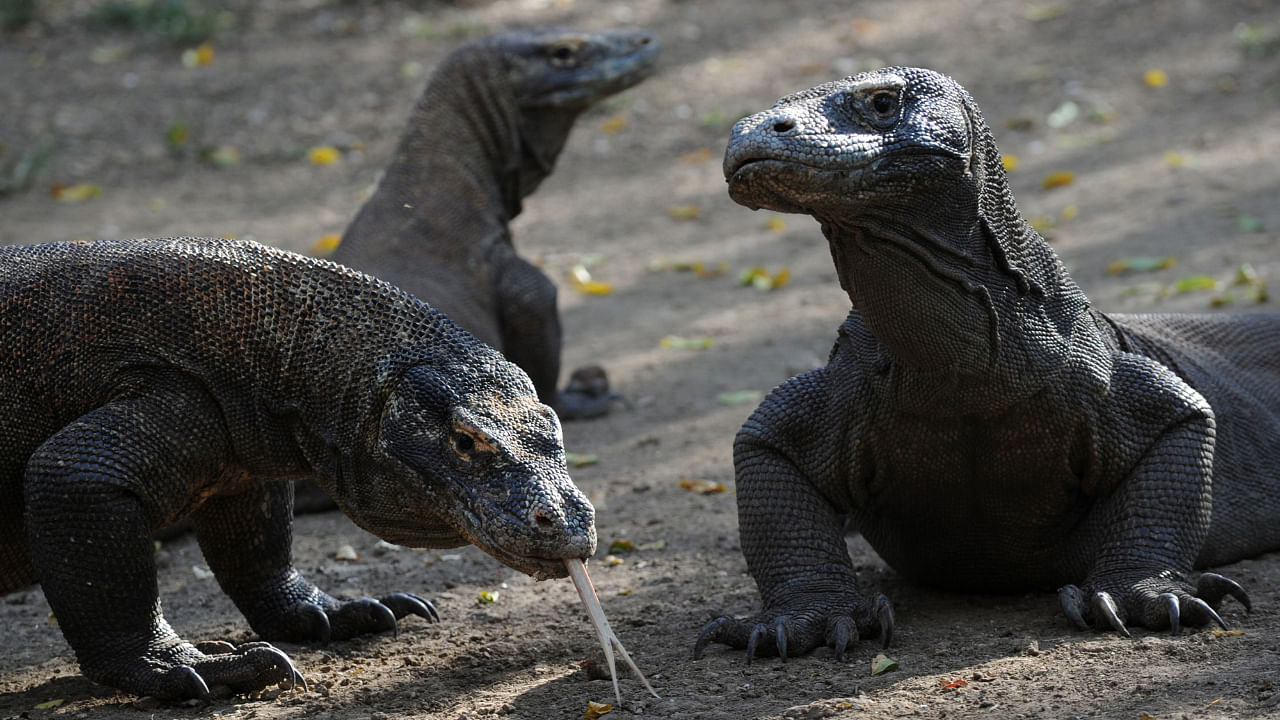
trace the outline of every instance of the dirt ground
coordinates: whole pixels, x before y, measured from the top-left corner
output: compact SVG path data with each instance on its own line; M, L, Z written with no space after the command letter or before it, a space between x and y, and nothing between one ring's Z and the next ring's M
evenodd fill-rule
M817 226L810 218L750 212L727 199L719 163L731 122L789 92L885 63L923 65L952 74L976 96L1004 152L1018 157L1011 178L1024 213L1038 222L1097 307L1119 311L1275 311L1254 301L1257 287L1231 285L1243 264L1280 285L1280 14L1271 0L1025 2L1020 0L781 1L777 0L505 0L458 2L244 1L224 5L237 24L212 36L213 62L186 68L182 45L91 25L84 16L94 2L41 2L48 25L0 37L0 181L21 154L49 144L55 151L31 190L0 197L0 243L189 234L238 236L308 253L325 234L340 233L380 173L426 74L448 50L477 35L523 24L643 25L662 36L661 74L584 116L552 175L513 226L517 246L561 284L567 367L600 362L632 404L603 419L565 426L567 449L599 457L572 474L597 507L601 549L591 569L611 622L663 698L653 699L626 677L621 715L716 718L843 717L1209 718L1280 716L1280 553L1223 568L1250 589L1254 613L1227 602L1223 617L1243 635L1135 633L1133 639L1071 631L1052 594L974 595L939 592L904 582L856 536L848 541L866 591L887 593L896 605L895 672L870 675L876 644L861 645L841 664L823 649L803 658L746 665L742 653L715 646L696 662L690 652L700 626L719 613L750 614L759 601L738 548L730 440L756 403L725 404L722 394L764 390L823 361L848 307ZM282 645L309 679L311 691L197 707L147 707L81 677L37 587L0 601L0 718L274 717L357 718L575 718L613 693L579 666L595 642L568 581L536 583L472 548L424 552L385 547L337 513L298 519L295 552L299 569L335 595L418 592L437 600L444 622L402 621L399 635L310 647ZM202 569L194 539L185 536L162 547L160 585L167 618L187 639L251 639L243 620ZM595 278L615 284L612 296L580 296L565 281L570 266L593 255ZM790 270L790 283L769 293L737 285L737 274L755 265ZM1127 256L1174 256L1177 267L1147 273L1109 274L1108 265ZM726 274L706 279L670 268L678 260L727 265ZM49 189L96 184L102 193L79 202L56 201ZM714 340L710 350L662 349L667 335ZM343 151L330 167L308 163L307 149L326 144ZM1177 281L1204 274L1219 282L1217 290L1176 292ZM729 492L703 495L681 489L687 478L725 484ZM610 566L602 558L618 539L640 546ZM1065 170L1075 182L1045 190L1044 177ZM334 559L345 544L361 559Z

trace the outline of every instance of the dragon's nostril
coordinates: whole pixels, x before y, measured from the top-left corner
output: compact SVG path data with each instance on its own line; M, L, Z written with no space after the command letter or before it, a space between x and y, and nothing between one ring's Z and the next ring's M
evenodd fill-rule
M545 529L549 529L554 527L555 522L542 511L535 511L535 522L539 528Z
M786 119L775 121L773 125L773 130L778 133L784 133L794 129L795 127L795 123L793 119Z

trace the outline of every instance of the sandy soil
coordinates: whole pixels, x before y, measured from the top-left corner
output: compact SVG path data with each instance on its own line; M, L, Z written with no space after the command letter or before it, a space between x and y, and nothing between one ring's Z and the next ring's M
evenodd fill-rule
M876 646L863 645L838 664L825 649L793 661L745 664L742 653L715 647L696 663L689 652L699 627L718 613L748 614L759 602L738 546L729 443L755 402L726 406L720 393L766 389L821 362L848 307L817 226L808 218L749 212L728 200L718 164L730 123L785 93L882 64L919 64L955 75L979 99L1004 151L1020 160L1011 178L1025 214L1053 222L1046 234L1098 306L1110 310L1206 310L1224 290L1159 295L1151 285L1206 274L1228 285L1244 262L1264 278L1280 279L1280 56L1260 32L1280 32L1275 3L1262 0L1081 2L665 0L497 0L493 2L233 2L239 27L215 36L213 63L186 69L172 44L91 28L76 14L92 2L42 2L52 27L0 38L0 168L24 151L51 142L57 151L31 191L0 198L0 243L111 236L235 235L306 252L325 234L341 232L386 160L424 75L444 53L469 37L519 24L642 25L659 32L666 48L660 76L585 115L558 166L513 227L518 246L560 282L573 263L599 253L596 278L616 284L613 296L581 297L562 283L568 367L600 361L634 405L601 420L566 426L567 447L600 458L573 475L597 506L601 551L591 570L614 626L663 697L655 700L624 679L625 714L711 718L1008 717L1222 718L1280 716L1280 554L1244 561L1223 569L1248 587L1256 605L1252 616L1228 602L1224 616L1242 635L1136 633L1133 639L1071 631L1051 594L996 596L945 593L907 584L857 538L848 541L866 590L888 593L897 607L896 672L870 676ZM386 550L339 514L300 518L295 549L299 569L333 593L355 595L410 590L436 599L445 619L439 626L405 620L397 637L376 637L319 648L284 646L311 682L311 691L190 708L148 708L155 717L478 718L574 718L613 694L579 667L594 642L569 582L534 583L472 548L440 552ZM0 601L0 718L138 718L133 700L82 678L36 587ZM167 618L190 639L250 639L246 625L212 580L200 578L200 553L189 536L164 545L160 583ZM737 286L736 274L754 265L791 269L791 283L771 293ZM1138 275L1109 275L1110 262L1135 255L1176 256L1176 268ZM46 191L53 185L99 184L102 195L77 203L58 202ZM676 260L727 264L727 274L710 279L659 268ZM666 335L714 338L708 351L663 350ZM227 168L200 161L201 147L235 148L240 161ZM322 168L306 161L308 147L342 147L342 162ZM612 567L600 561L611 542L626 539L641 547ZM679 487L688 478L724 483L730 492L702 496ZM1245 288L1230 288L1236 301L1221 311L1259 310ZM1075 172L1075 183L1046 191L1041 180L1057 171ZM188 141L174 151L165 136L175 122L187 125ZM670 206L697 206L696 219L671 217ZM1149 68L1167 73L1163 88L1143 83ZM333 558L348 543L359 561ZM482 590L499 595L494 604L477 603Z

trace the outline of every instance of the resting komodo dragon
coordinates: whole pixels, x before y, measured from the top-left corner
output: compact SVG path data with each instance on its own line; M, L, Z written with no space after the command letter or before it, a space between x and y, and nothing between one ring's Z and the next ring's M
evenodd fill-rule
M564 558L586 558L595 550L594 509L567 476L559 422L522 371L424 303L388 284L341 266L241 241L177 239L0 247L0 515L0 594L38 581L86 677L129 692L169 699L204 698L221 686L243 693L301 680L284 653L265 643L191 645L174 632L161 616L151 531L189 515L208 567L263 640L325 641L392 629L407 613L435 619L435 609L415 595L400 592L381 599L335 600L301 577L291 563L291 480L312 477L357 524L391 543L419 547L452 547L472 542L507 565L539 578L565 576Z
M545 29L507 32L459 48L442 61L419 100L393 158L376 191L349 226L331 259L377 276L421 297L527 372L543 401L555 408L562 419L586 418L607 412L611 400L606 378L597 367L577 372L566 391L556 392L560 369L561 329L555 285L537 268L516 253L507 225L521 212L522 202L551 172L577 117L591 104L639 83L653 72L659 52L657 37L638 29L591 32Z
M719 618L703 629L694 654L713 641L784 657L828 643L840 657L853 640L892 632L889 601L860 595L842 534L845 514L884 560L907 578L947 588L980 591L1058 588L1064 614L1075 626L1173 628L1223 622L1210 606L1228 594L1250 607L1241 586L1217 574L1191 572L1280 547L1280 318L1273 315L1109 315L1093 309L1044 240L1019 215L990 132L970 94L948 77L924 69L890 68L818 86L780 99L771 109L741 120L733 129L723 165L732 199L749 207L810 214L822 224L841 284L853 304L826 366L792 379L770 393L739 432L734 448L741 544L764 605L752 619Z

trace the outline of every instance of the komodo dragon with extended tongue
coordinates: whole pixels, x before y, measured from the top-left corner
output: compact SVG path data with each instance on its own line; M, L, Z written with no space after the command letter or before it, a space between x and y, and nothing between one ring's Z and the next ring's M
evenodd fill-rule
M428 82L383 179L345 233L332 259L385 279L431 303L528 373L543 401L555 408L563 420L605 414L611 401L606 378L596 366L575 374L565 391L557 392L562 337L555 286L540 270L517 254L507 226L521 211L523 200L550 174L578 115L593 103L635 85L653 73L660 47L655 36L640 30L584 32L556 29L510 31L461 47L445 59Z
M265 643L191 645L173 631L160 612L151 530L189 515L208 567L262 639L318 643L396 628L396 619L412 613L434 621L435 608L414 594L338 601L302 578L291 562L291 479L312 477L358 525L394 544L441 548L473 543L507 565L539 578L565 576L564 558L587 558L595 549L594 510L567 475L559 422L523 372L429 306L386 283L344 267L246 242L180 239L0 247L0 532L0 594L39 581L85 676L124 691L168 699L205 698L222 687L241 694L302 680L284 653Z
M845 513L887 564L910 579L947 588L978 591L1058 588L1064 614L1075 626L1172 628L1223 622L1211 606L1229 594L1249 608L1248 596L1236 582L1207 571L1194 580L1191 572L1280 547L1280 317L1273 315L1111 315L1094 310L1043 239L1021 218L1007 184L999 152L973 98L950 78L922 69L888 68L792 94L734 126L724 161L730 196L744 206L813 215L822 225L841 284L853 304L826 366L792 379L771 392L739 432L734 451L742 548L763 600L763 611L746 621L718 617L699 636L695 656L713 641L783 658L827 643L841 656L857 637L890 636L894 617L883 595L870 602L859 592L842 533Z

